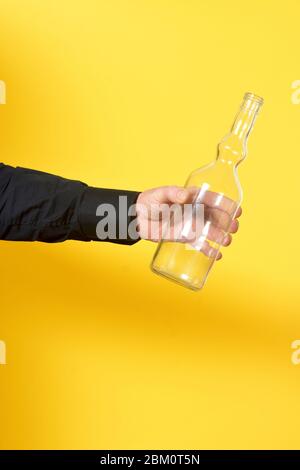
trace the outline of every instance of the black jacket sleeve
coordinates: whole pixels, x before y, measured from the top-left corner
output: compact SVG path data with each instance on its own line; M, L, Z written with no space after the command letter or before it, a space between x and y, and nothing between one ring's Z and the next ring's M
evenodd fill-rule
M109 220L109 214L100 210L101 215L97 216L97 208L102 204L113 205L115 217L111 222L116 222L116 229L114 235L103 240L125 244L133 244L139 239L128 230L129 224L134 223L135 217L134 212L129 215L123 203L125 199L128 208L136 203L139 192L97 188L91 187L79 181L71 180L43 172L19 167L13 167L0 163L0 240L60 242L70 239L86 241L99 240L96 231L97 224L106 217L105 221ZM119 229L120 223L125 230L119 236ZM122 205L120 206L120 196L125 196Z

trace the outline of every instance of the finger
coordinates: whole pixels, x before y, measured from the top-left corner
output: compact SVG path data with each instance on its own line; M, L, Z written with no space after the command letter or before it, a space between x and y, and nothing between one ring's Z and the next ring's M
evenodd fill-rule
M201 252L205 255L210 258L214 258L218 260L222 258L222 253L220 252L218 247L216 248L209 243L208 239L211 238L211 241L216 242L224 246L228 246L231 242L231 235L226 234L215 227L209 227L209 232L203 237L202 235L197 237L189 235L187 236L178 236L180 237L175 236L172 230L166 233L162 228L162 224L156 224L155 227L156 228L154 232L151 232L151 236L149 238L153 241L160 240L184 243L186 244L186 248L192 247L194 249Z
M209 258L221 259L222 255L217 249L210 245L208 241L206 240L205 240L201 242L202 243L196 242L190 245L197 250L202 252L203 254Z
M192 203L198 191L198 188L187 188L176 186L166 186L158 188L154 191L154 198L157 203L165 203L169 204L176 203L181 204L188 203Z
M234 219L231 223L228 231L231 233L236 233L238 231L239 225L239 221L236 219Z
M228 234L226 234L222 242L222 245L226 247L230 245L232 241L232 235Z
M237 211L235 215L235 218L237 218L241 216L242 214L242 207L240 206Z
M186 194L184 190L184 188L176 186L165 186L156 189L154 195L155 201L160 204L179 203L182 201L184 202L186 198Z
M223 194L207 190L201 191L202 188L199 188L195 186L184 188L186 187L174 186L163 186L155 189L153 194L155 202L160 203L165 203L170 204L174 203L183 204L187 203L200 202L204 204L208 207L218 209L228 213L231 216L239 217L242 213L242 208L239 206L237 210L237 203Z
M222 210L215 208L205 207L204 210L204 216L206 223L207 221L209 222L216 227L225 232L229 232L229 229L231 225L232 219L232 218L228 213Z
M235 213L240 214L234 216L240 216L242 211L237 207L237 203L233 200L226 196L222 193L219 193L203 189L202 191L200 187L199 193L197 197L197 202L200 202L211 208L219 209L227 213L232 217Z
M182 230L181 236L183 241L189 241L190 243L194 243L198 240L206 238L211 241L217 244L225 246L229 246L232 240L232 236L224 232L223 230L208 222L207 222L204 227L199 227L198 231L196 226L191 226L189 232L185 234Z
M219 229L220 228L213 226L215 225L210 225L207 236L208 239L218 244L222 244L224 246L229 246L232 240L232 236L229 234L224 233L224 231Z

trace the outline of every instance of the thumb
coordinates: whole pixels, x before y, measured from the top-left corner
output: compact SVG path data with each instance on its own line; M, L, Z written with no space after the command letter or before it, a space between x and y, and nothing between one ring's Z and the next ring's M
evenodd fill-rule
M182 204L186 203L189 199L190 198L190 194L189 190L183 187L173 186L164 186L166 187L161 187L156 189L156 191L155 198L157 202L162 203L173 203Z

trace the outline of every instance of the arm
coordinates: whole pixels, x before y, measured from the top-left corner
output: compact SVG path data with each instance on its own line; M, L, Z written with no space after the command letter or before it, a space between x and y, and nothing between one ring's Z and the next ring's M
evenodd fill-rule
M132 191L97 188L91 187L79 181L71 180L43 172L18 167L14 168L0 163L0 240L60 242L70 239L85 241L100 241L96 228L101 224L101 229L105 236L104 241L130 245L135 243L139 238L151 240L156 242L160 240L164 221L162 205L183 204L193 202L197 188L188 189L175 186L165 186L145 191L141 193ZM221 224L227 225L223 215L227 208L220 207L214 217L216 227L212 226L209 237L213 241L219 239L223 228ZM238 218L241 214L240 208L229 228L229 232L234 233L238 230ZM210 215L211 205L210 201L204 201L208 219L213 219ZM225 246L230 244L232 238L229 233L221 242ZM112 235L104 229L107 225L115 228ZM133 206L134 211L128 213L128 209ZM223 216L218 221L218 213Z
M97 207L101 204L111 204L115 209L117 228L120 222L119 215L119 196L126 196L128 207L136 202L139 192L107 189L90 187L84 183L42 172L18 167L16 168L0 163L0 240L26 241L59 242L70 239L85 241L99 240L96 233L96 227L100 217L96 215ZM118 239L118 229L116 229L117 238L108 241L125 244L134 244L137 240L131 238L128 232L124 239ZM123 225L128 226L132 218L123 211L121 216Z

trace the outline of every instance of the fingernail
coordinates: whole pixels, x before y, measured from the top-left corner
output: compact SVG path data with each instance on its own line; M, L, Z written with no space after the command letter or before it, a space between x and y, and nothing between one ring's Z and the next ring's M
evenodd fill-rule
M184 190L180 190L177 194L178 199L183 200L186 198L186 191Z

